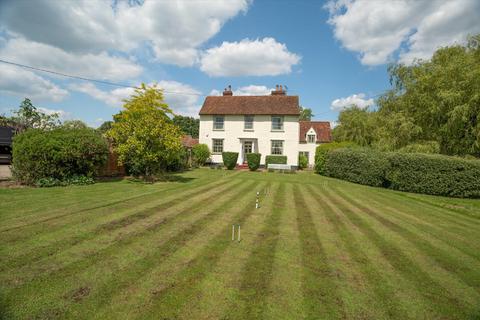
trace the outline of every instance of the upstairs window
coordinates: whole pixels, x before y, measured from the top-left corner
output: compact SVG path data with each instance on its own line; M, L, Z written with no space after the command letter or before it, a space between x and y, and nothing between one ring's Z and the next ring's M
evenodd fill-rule
M212 152L215 154L221 154L223 151L223 139L213 139L212 142Z
M271 154L274 155L283 155L283 141L281 140L272 140L271 143Z
M245 115L244 118L244 130L253 130L254 116L252 115Z
M283 131L284 129L284 123L283 125L284 120L282 116L272 116L271 121L272 119L272 131Z
M224 116L214 116L214 120L213 129L216 130L224 130Z
M313 134L309 134L308 133L307 138L308 143L315 143L316 141L315 142L316 138L315 140L316 136Z

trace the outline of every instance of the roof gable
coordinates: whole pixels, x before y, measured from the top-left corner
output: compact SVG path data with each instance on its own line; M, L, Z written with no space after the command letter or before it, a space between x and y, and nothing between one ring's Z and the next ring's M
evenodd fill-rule
M299 128L300 126L299 135L299 142L306 142L306 135L312 128L316 134L316 143L327 142L332 142L330 123L326 121L299 121Z
M299 115L300 113L298 96L270 95L266 96L207 96L199 113L201 115L214 115L216 114L223 115Z

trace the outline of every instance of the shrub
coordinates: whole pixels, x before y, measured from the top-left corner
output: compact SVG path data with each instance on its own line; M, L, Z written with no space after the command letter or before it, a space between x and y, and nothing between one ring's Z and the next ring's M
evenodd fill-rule
M232 170L235 168L238 158L238 152L223 152L222 155L223 162L225 166L228 170Z
M308 160L306 156L304 155L299 155L298 164L299 169L303 169L307 167L308 165Z
M108 151L107 142L94 129L86 128L78 129L58 128L53 130L47 131L36 129L31 129L19 134L14 137L13 146L13 153L12 172L16 180L22 183L29 184L33 184L43 178L50 178L62 181L77 175L83 175L89 177L95 176L98 169L106 162Z
M402 148L398 149L398 152L409 153L417 153L434 154L438 154L440 151L440 147L438 142L434 141L426 141L428 142L410 144Z
M371 149L356 149L344 148L330 151L327 153L324 166L326 175L337 178L361 184L373 186L387 186L388 184L385 178L389 164L385 154Z
M205 144L196 144L198 145L194 145L192 149L193 159L197 165L203 166L209 158L210 156L210 151L207 145Z
M83 176L74 176L61 180L50 177L40 179L34 184L38 187L52 187L56 186L79 185L87 185L94 184L95 180L91 177Z
M260 165L261 155L260 153L250 153L245 156L247 156L247 160L248 166L251 171L254 171L258 169Z
M480 161L463 159L455 157L440 155L414 154L397 153L392 153L387 156L390 163L390 168L387 173L387 178L390 182L390 188L403 191L458 197L469 197L476 198L480 197Z
M355 143L347 141L342 141L344 142L333 142L329 143L321 144L316 148L315 157L315 172L324 175L325 173L325 166L326 156L329 151L341 148L346 148L355 147L356 145Z
M267 155L266 158L266 165L268 168L268 164L287 164L287 156L277 155Z

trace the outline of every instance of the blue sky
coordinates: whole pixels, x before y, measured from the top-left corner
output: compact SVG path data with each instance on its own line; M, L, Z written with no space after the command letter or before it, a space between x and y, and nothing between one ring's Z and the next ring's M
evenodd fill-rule
M413 59L428 59L437 47L464 42L468 34L480 33L480 0L425 1L398 0L394 1L260 1L232 0L224 2L203 0L169 1L144 1L133 5L122 1L62 1L40 0L35 2L25 1L2 1L0 5L0 59L69 74L130 85L156 82L167 91L166 100L177 113L195 116L206 95L215 94L231 84L235 94L266 94L277 84L287 85L291 95L299 95L301 105L312 108L316 119L335 121L341 109L353 103L363 107L372 106L374 97L389 88L387 65L392 62L412 63ZM23 97L30 97L34 104L47 110L60 112L65 119L80 119L96 127L121 109L121 100L132 90L60 77L7 65L0 63L0 113L5 113L19 105Z

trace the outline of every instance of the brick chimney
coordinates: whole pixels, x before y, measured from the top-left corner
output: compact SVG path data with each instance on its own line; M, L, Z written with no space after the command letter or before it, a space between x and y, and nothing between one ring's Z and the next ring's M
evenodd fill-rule
M276 85L276 86L275 90L271 91L271 95L286 95L286 91L283 89L282 85Z
M231 89L231 85L228 86L228 87L224 89L223 94L223 96L232 96L233 94L232 90Z

